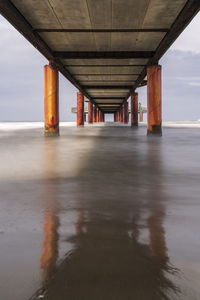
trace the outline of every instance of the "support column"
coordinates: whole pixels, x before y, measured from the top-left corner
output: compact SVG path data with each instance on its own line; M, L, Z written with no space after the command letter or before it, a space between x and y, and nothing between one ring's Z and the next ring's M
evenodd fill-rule
M124 103L122 106L122 123L124 123Z
M82 126L84 126L84 95L80 92L78 92L77 95L77 127Z
M103 114L101 110L100 113L100 122L103 122Z
M132 127L137 126L138 126L138 93L132 93L131 96L131 125Z
M97 106L96 113L96 122L99 122L99 110Z
M96 105L94 105L93 110L93 122L96 122Z
M88 104L88 123L93 123L93 105L91 101L89 101Z
M161 106L161 97L162 99L161 90L161 66L159 65L154 65L156 66L151 66L147 67L147 134L157 134L162 135L162 125Z
M143 122L143 113L144 112L140 111L140 122Z
M58 72L56 68L55 69L53 65L45 65L44 68L44 128L44 135L47 136L58 136L59 134L59 81Z
M124 103L124 115L123 120L126 125L128 122L128 103L126 100Z
M117 113L117 122L120 122L120 110L118 110Z
M120 123L124 122L123 121L123 106L121 106L120 111Z
M102 113L100 109L99 112L99 122L102 122Z

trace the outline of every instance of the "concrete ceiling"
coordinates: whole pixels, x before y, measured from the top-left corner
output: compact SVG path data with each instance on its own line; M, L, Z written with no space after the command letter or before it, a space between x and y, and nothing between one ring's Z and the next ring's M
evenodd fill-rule
M112 98L113 102L122 103L141 82L146 74L146 66L151 63L156 63L162 55L199 10L199 6L195 0L81 0L1 0L5 5L9 3L18 10L20 16L25 18L25 22L31 29L36 38L43 42L48 48L50 55L46 55L43 50L39 49L47 57L52 57L59 61L60 68L63 73L95 103L106 102L110 103ZM35 41L23 30L23 25L16 21L0 3L0 9L5 17L35 45ZM106 106L101 106L101 109L106 111ZM191 4L194 9L191 12Z

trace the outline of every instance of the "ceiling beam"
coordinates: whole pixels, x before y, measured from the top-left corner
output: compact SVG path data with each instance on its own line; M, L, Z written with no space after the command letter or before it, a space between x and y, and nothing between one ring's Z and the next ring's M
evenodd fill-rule
M121 102L97 102L98 105L105 105L103 104L108 105L121 105Z
M94 101L95 100L123 100L126 98L122 97L108 97L110 96L106 97L107 96L101 97L102 96L98 97L92 97Z
M131 75L131 73L127 74L118 74L114 73L116 74L108 73L106 74L73 74L73 76L138 76L141 74L136 74L132 73Z
M53 55L57 58L66 59L111 59L113 58L118 59L145 58L152 58L156 52L152 51L55 51Z
M91 85L87 85L89 86L83 86L85 90L86 89L107 89L105 90L110 89L130 89L133 87L129 85L124 85L118 86L120 85L115 86L115 85L110 86L106 85L108 86L96 85L98 86L94 85L95 86Z
M145 64L129 64L125 65L127 64L122 65L118 64L120 65L94 65L96 64L84 65L85 64L81 65L74 64L72 65L67 65L67 64L63 66L68 67L86 67L86 68L90 67L88 68L95 67L119 67L117 68L122 67L143 67L147 65Z
M33 30L38 33L42 32L46 32L65 33L118 33L139 32L145 33L156 32L168 32L169 29L167 28L152 28L142 29L138 28L128 29L59 29L41 28L37 28Z

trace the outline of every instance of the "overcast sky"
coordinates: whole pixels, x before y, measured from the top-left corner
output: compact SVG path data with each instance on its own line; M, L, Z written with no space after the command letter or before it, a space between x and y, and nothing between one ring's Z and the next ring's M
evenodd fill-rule
M0 114L0 121L43 121L43 66L49 62L7 22L4 18L0 16ZM163 120L193 120L200 119L200 20L200 14L198 14L160 61L162 66L163 98ZM76 105L76 95L77 89L60 74L60 117L61 121L75 121L75 116L71 112L71 107ZM138 88L139 97L139 101L146 106L146 88Z

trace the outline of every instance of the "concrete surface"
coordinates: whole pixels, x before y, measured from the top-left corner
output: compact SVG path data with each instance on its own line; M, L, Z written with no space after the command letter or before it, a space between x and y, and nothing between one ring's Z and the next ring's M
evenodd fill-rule
M200 171L199 153L200 149L200 132L198 128L163 128L163 138L146 136L146 127L141 125L137 131L126 126L112 127L110 122L109 126L79 128L66 126L61 126L61 136L57 138L44 138L40 126L32 128L13 130L0 129L0 153L1 157L0 174L0 299L7 300L43 299L47 300L62 300L66 299L83 300L117 299L154 300L169 299L194 300L200 298L200 251L200 238L199 234L200 220L200 187L199 183Z

